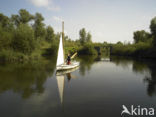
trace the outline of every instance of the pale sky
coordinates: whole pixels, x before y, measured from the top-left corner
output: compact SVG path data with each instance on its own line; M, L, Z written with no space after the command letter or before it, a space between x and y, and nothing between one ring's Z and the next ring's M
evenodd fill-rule
M17 14L19 9L23 8L29 11L30 13L34 14L39 11L44 17L45 19L44 23L53 27L56 32L61 32L61 20L64 20L65 24L65 32L72 40L79 39L79 30L82 28L86 28L86 30L92 34L92 40L95 42L101 42L108 41L106 42L129 41L133 42L133 32L137 30L144 30L149 31L150 20L156 16L156 0L1 0L0 5L0 12L5 14L9 16L12 14Z

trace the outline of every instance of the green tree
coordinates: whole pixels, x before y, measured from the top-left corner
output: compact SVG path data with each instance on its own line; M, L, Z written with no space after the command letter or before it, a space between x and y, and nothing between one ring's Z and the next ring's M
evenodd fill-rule
M0 25L4 28L8 26L9 24L9 18L1 13L0 14Z
M46 41L51 42L55 39L55 36L53 28L50 26L49 25L46 29Z
M92 35L89 33L87 33L86 42L91 43L92 41Z
M134 40L135 43L141 42L145 42L149 41L150 37L150 34L147 32L143 30L139 31L134 32L134 38L133 36Z
M11 18L11 20L14 26L16 26L16 27L20 24L19 15L12 15Z
M12 15L11 18L12 23L17 27L20 23L26 24L30 22L30 21L34 19L34 16L28 12L28 11L24 9L20 9L19 11L19 15Z
M34 16L30 14L27 10L23 9L20 9L19 12L19 17L20 23L24 23L25 24L32 20L34 17Z
M155 17L151 20L150 29L152 34L154 38L153 43L154 41L154 46L156 46L156 17Z
M86 41L86 32L85 28L82 28L79 32L80 42L83 46Z
M119 41L115 44L122 45L124 44L120 41Z
M93 44L84 44L84 46L78 50L78 54L83 55L93 55L97 54L97 52L94 47Z
M5 49L9 49L10 47L13 36L14 35L10 32L4 30L0 24L0 50Z
M35 23L34 23L33 27L35 31L35 37L38 38L44 38L46 34L46 31L44 27L44 22L43 24L44 19L42 15L40 13L36 13L34 19L35 19Z
M34 32L32 28L27 24L20 24L19 27L18 26L15 32L14 37L12 44L13 47L15 51L18 51L25 54L29 54L34 50L36 45L35 43L34 36Z

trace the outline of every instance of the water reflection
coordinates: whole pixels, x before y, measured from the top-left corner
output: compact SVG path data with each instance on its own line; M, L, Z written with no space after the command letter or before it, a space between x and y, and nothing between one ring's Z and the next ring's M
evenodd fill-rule
M76 71L79 67L75 67L77 68L62 71L57 71L56 74L57 83L59 95L61 105L63 105L64 94L65 80L65 75L66 77L69 82L72 78L76 78L76 76L72 75L72 72Z
M87 73L85 72L89 72L91 70L91 66L94 64L95 60L97 57L98 56L81 56L79 57L78 58L79 63L80 61L80 66L79 70L81 75L83 76Z
M43 85L47 78L51 76L53 74L54 70L54 66L52 62L45 60L41 60L43 61L38 61L30 63L16 64L4 64L0 66L0 93L2 93L10 90L21 95L24 99L28 98L34 93L43 93L44 91L44 87Z
M150 76L147 76L144 78L145 80L148 84L147 91L149 96L154 96L152 95L156 94L156 65L152 64L148 64L148 68L150 69Z
M58 88L59 95L61 104L63 104L63 98L64 94L63 96L64 92L64 75L58 75L60 76L56 76Z
M147 63L147 60L138 60L134 59L136 60L133 59L120 57L112 57L111 59L113 63L114 63L118 66L122 66L124 68L128 68L131 64L132 66L131 70L132 69L134 73L144 74L143 80L146 84L147 82L147 94L150 96L152 96L156 94L156 63L153 61L150 62L149 60Z
M0 67L0 110L1 116L10 117L10 116L19 117L49 117L53 116L60 117L69 116L84 117L94 117L98 114L103 116L114 117L120 115L123 104L128 105L136 104L141 105L145 107L149 105L155 104L156 98L150 98L150 96L154 96L156 93L156 64L153 62L149 62L142 60L137 60L126 58L120 58L112 57L109 59L102 56L83 56L76 59L80 61L80 67L75 71L71 73L71 71L62 73L57 76L54 71L55 71L55 62L51 59L39 62L22 64L2 65Z

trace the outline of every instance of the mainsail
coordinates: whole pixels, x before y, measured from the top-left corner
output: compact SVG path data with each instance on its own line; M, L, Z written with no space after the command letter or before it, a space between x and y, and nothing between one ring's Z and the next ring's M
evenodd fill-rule
M61 35L60 39L58 52L57 61L57 66L58 66L64 63L64 57L63 46L62 37Z

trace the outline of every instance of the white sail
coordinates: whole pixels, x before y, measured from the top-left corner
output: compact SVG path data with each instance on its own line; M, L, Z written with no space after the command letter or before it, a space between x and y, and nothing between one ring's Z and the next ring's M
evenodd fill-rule
M57 66L58 66L64 63L64 57L63 46L62 37L61 35L60 39L58 52L57 59Z
M64 76L62 75L60 76L56 76L57 80L57 82L59 94L61 104L63 104L63 99L64 85Z

